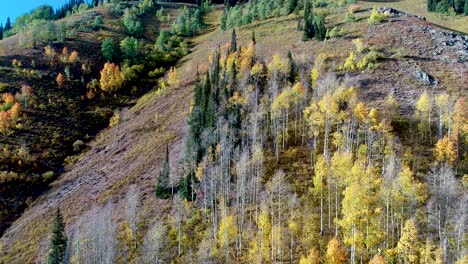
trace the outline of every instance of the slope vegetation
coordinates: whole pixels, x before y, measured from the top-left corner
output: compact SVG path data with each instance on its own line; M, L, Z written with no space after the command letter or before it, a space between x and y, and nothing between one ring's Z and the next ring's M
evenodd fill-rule
M154 197L154 189L164 158L165 146L169 147L171 167L170 182L172 186L177 185L187 166L186 145L190 129L187 122L192 111L194 85L198 84L196 72L206 73L214 60L213 52L219 48L226 52L232 40L230 31L220 32L218 22L222 11L216 10L204 18L208 26L202 35L192 39L194 49L176 67L181 81L164 89L155 89L142 96L135 105L121 108L119 125L101 131L89 144L89 149L79 157L75 163L69 165L46 193L40 196L4 234L0 240L3 246L0 263L31 263L46 260L53 213L59 206L65 218L71 251L81 247L79 240L91 237L95 250L113 256L114 263L143 263L152 251L146 234L155 224L168 227L162 248L158 248L162 259L178 263L227 262L270 262L292 260L296 262L303 256L312 256L313 250L326 251L326 239L334 237L334 221L328 220L325 233L318 231L319 205L317 192L311 191L318 184L311 179L318 173L313 164L317 158L310 149L310 133L306 131L304 120L298 122L303 129L300 135L296 135L295 122L291 121L284 131L290 144L275 147L275 140L270 133L269 109L265 109L265 141L262 149L261 184L258 204L250 204L246 210L252 219L257 211L262 215L249 222L255 227L242 226L251 233L231 227L239 223L228 217L241 207L239 200L242 192L236 184L241 174L242 165L228 165L228 180L222 188L227 194L218 200L220 208L214 206L210 214L203 210L208 192L202 187L203 181L196 186L197 200L193 202L181 202L177 195L166 201ZM466 65L468 58L466 36L456 34L414 17L395 16L378 25L368 25L369 11L356 12L357 21L353 23L344 22L345 10L340 10L327 16L326 28L343 28L344 35L322 42L301 40L304 34L297 30L297 18L293 15L256 22L237 29L237 46L248 47L255 31L255 55L259 64L268 65L277 57L285 60L290 50L297 66L296 82L310 83L310 72L314 65L323 64L315 87L330 87L342 84L360 88L358 100L364 102L366 106L383 112L386 99L391 94L398 102L397 117L390 123L394 128L395 144L406 150L415 145L411 135L417 98L426 90L435 95L448 91L454 96L463 95L468 86ZM355 64L366 56L356 51L371 48L380 55L374 62L376 66L357 71L335 70L346 64L351 52L356 53ZM266 251L256 242L261 230L269 224L270 208L291 217L282 231L280 216L274 235L265 235ZM414 172L428 172L431 158L430 146L424 145L420 153L408 154ZM284 180L290 188L280 189L272 179L277 179L278 171L284 172ZM366 260L378 251L374 248L372 252L364 248L360 253ZM281 197L282 193L288 195L290 211ZM225 147L218 147L213 156L223 153ZM208 171L210 160L206 157L204 170ZM312 93L313 85L306 85L307 94ZM296 212L304 212L304 216L293 217ZM215 178L222 172L216 171L211 176ZM304 229L293 227L302 222ZM268 82L265 72L262 86ZM383 209L379 207L375 214L382 213ZM399 232L399 222L393 227ZM303 234L303 240L293 240ZM333 207L328 207L329 218ZM211 232L225 234L226 238ZM333 202L329 195L328 206ZM452 43L441 48L442 43ZM423 180L424 176L418 175L418 180ZM371 161L379 162L380 156ZM228 226L233 229L220 231ZM466 169L461 163L460 170Z

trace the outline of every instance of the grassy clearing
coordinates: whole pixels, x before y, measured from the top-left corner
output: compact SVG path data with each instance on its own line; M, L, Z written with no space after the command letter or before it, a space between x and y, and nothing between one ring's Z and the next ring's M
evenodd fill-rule
M468 16L459 16L449 17L445 16L435 13L427 11L426 0L401 0L399 1L359 1L358 4L363 7L371 7L375 6L380 7L384 6L386 7L390 7L412 14L424 17L430 22L446 28L454 30L468 34Z

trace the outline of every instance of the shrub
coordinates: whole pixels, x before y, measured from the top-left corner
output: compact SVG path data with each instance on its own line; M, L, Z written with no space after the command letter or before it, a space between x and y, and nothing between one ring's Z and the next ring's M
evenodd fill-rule
M103 27L103 23L102 16L100 16L100 15L96 17L92 24L92 26L94 30L98 30L102 28Z
M120 114L117 111L116 114L115 112L111 118L110 117L109 126L111 127L115 127L120 124L121 120Z
M81 140L76 140L73 144L73 151L80 151L80 150L85 143Z
M387 14L380 13L376 7L375 6L372 10L371 14L368 20L368 24L371 25L379 24L380 23L389 16L385 15Z
M128 9L125 9L124 16L123 21L124 19L124 24L127 30L127 33L132 36L141 36L143 33L144 28L143 27L140 21L138 21L135 10L126 8Z

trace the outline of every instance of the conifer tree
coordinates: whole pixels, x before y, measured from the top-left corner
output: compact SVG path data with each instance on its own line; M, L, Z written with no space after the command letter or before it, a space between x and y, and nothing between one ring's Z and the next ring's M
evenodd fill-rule
M53 229L52 238L50 242L49 251L48 264L58 264L63 262L65 254L67 243L67 238L65 232L65 225L59 208L57 208Z
M160 172L155 190L155 194L158 198L165 199L169 198L170 196L169 183L170 170L169 159L169 154L168 145L166 145L165 158L164 162L160 171Z
M4 31L7 31L12 29L12 26L11 21L9 16L6 21L6 23L4 27Z
M236 33L234 28L232 32L231 44L230 49L230 53L233 53L237 51L237 48Z
M288 52L288 56L289 72L288 80L293 84L295 80L296 74L296 66L290 50Z
M307 0L305 1L304 12L304 25L303 30L304 28L304 33L303 40L305 41L310 39L314 37L315 33L313 24L314 18L311 2Z
M3 23L1 23L0 26L0 40L4 39L3 38L3 29L4 31L3 27Z
M190 173L180 179L179 188L179 195L183 198L189 201L193 201L196 199L196 195L193 189L194 177L193 173Z

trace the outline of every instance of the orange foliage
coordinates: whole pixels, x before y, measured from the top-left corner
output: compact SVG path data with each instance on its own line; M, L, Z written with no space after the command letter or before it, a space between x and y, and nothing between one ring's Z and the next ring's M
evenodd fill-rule
M64 84L65 80L63 74L61 73L59 73L56 78L56 81L59 88L62 88Z

